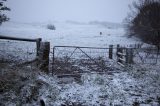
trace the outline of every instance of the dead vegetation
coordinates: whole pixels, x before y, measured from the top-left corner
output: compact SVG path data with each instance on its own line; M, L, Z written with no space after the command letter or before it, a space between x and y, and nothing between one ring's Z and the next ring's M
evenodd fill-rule
M2 66L0 69L0 104L2 106L10 105L10 104L14 105L15 104L19 106L23 105L24 104L30 104L30 103L38 101L39 90L41 87L43 83L42 83L39 81L37 81L37 76L39 72L36 68L30 65L22 66L14 66L14 67L6 63L0 63L0 66Z

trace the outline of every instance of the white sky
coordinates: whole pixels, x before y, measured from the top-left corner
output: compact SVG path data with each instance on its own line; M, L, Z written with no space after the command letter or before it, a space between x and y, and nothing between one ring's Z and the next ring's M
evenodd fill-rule
M131 4L133 0L7 0L8 4L6 5L11 8L11 12L9 12L9 17L10 17L12 21L27 22L38 22L51 21L55 20L60 21L71 20L84 22L97 20L98 21L120 22L127 16L127 12L129 12L128 4Z

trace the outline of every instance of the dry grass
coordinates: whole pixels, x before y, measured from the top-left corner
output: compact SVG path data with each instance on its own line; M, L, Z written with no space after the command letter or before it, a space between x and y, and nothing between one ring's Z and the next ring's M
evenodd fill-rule
M6 63L4 64L0 64L0 66L2 66L0 70L1 70L0 77L0 105L2 105L2 106L7 103L14 103L20 105L25 103L31 103L32 101L37 99L38 93L38 87L35 83L36 79L37 74L38 76L38 71L36 70L37 69L30 66L31 65L19 67L15 66L10 66Z

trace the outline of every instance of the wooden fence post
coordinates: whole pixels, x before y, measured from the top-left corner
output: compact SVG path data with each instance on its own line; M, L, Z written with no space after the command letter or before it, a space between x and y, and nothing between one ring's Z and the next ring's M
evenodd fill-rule
M129 58L129 64L133 64L133 49L131 47L129 50L130 57Z
M40 44L42 40L41 38L38 38L36 42L37 49L36 53L37 51L37 56L39 56Z
M118 43L117 48L116 54L118 55L119 50L120 46Z
M120 50L120 45L118 43L117 48L116 54L117 58L117 63L118 61L118 57L119 59L118 55L119 57L118 53Z
M133 64L133 49L131 48L127 48L126 51L126 64Z
M109 45L109 59L113 59L113 45Z
M123 57L123 48L119 48L118 57L118 62L122 63L123 65L123 61L121 60Z
M126 48L126 64L129 64L129 48Z
M55 68L54 64L55 66L55 47L53 47L53 54L52 67L52 74L53 76L53 72Z
M40 45L38 59L38 67L42 70L43 70L47 72L49 72L49 60L50 46L50 42L41 42Z

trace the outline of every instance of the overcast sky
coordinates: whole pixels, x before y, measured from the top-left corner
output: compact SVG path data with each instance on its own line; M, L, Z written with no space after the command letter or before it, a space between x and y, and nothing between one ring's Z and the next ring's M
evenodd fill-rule
M9 12L9 17L10 17L12 21L29 22L43 22L56 20L59 21L71 20L83 22L92 21L96 20L99 21L119 22L123 22L122 21L127 15L128 10L129 12L128 5L129 4L131 4L133 0L7 0L8 4L6 5L11 8L11 12Z

